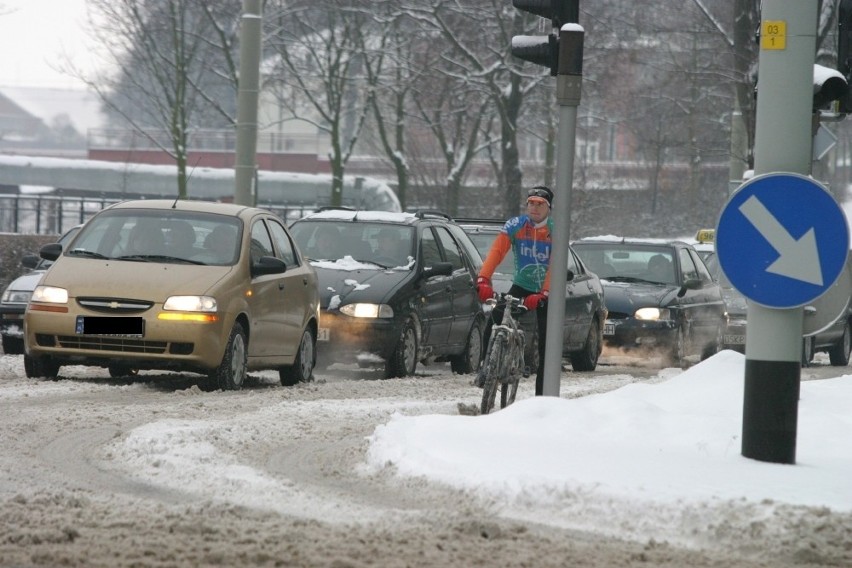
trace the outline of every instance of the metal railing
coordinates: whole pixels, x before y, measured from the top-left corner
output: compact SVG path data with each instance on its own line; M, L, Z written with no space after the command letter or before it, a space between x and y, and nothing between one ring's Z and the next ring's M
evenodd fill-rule
M23 234L36 234L57 235L74 226L85 222L99 211L110 205L125 200L118 198L66 196L57 195L0 194L0 232ZM317 206L304 204L295 205L267 202L257 203L258 207L271 211L288 223L316 210Z

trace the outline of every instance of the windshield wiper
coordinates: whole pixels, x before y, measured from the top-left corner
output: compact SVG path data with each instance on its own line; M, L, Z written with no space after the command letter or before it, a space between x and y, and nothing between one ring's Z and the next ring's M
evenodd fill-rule
M603 278L604 279L612 281L624 282L643 283L659 284L664 285L664 283L653 281L647 280L642 278L626 276L612 276Z
M85 249L72 249L66 254L77 256L83 256L100 259L108 259L108 257L97 252Z
M356 259L355 258L356 262L372 264L377 266L383 269L389 269L390 267L383 264L375 261L376 260L364 259Z
M205 265L206 263L200 261L166 255L148 255L137 254L133 255L125 255L116 258L119 260L123 260L147 262L168 262L183 263L199 265Z

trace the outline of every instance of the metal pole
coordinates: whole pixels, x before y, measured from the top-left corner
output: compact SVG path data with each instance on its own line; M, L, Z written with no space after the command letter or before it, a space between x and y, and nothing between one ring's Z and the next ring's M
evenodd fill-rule
M262 14L262 0L243 0L243 10L240 34L240 56L236 150L234 203L253 206L256 202L255 171L256 171L257 123L259 91L259 74L261 46Z
M553 203L554 231L550 262L550 293L548 304L542 395L559 397L562 366L562 348L564 337L565 292L567 283L567 261L569 252L571 200L575 147L577 110L581 96L584 29L578 24L570 23L560 28L557 86L557 100L559 107L559 125L557 143L557 158L556 189Z
M776 172L809 174L811 162L811 131L813 96L813 72L817 24L817 3L798 0L762 0L755 148L755 175ZM742 456L758 460L779 463L795 463L799 386L801 371L803 308L779 309L767 308L750 302L748 306L742 440Z

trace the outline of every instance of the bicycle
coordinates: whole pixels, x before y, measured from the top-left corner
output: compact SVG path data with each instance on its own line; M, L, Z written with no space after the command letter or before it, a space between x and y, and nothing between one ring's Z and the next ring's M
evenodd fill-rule
M481 414L488 414L494 407L498 382L501 390L500 406L501 410L514 402L521 375L527 376L524 364L525 331L520 328L516 317L527 311L523 304L523 298L518 298L505 294L498 299L489 299L485 303L493 307L504 306L502 321L493 323L490 337L483 365L484 382L481 406Z

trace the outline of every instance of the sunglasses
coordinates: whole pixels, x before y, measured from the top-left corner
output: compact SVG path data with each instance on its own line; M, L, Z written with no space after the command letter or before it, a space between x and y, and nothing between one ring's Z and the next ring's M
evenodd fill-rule
M528 191L528 197L538 197L546 200L547 202L551 198L551 194L545 190L537 188L533 188Z

